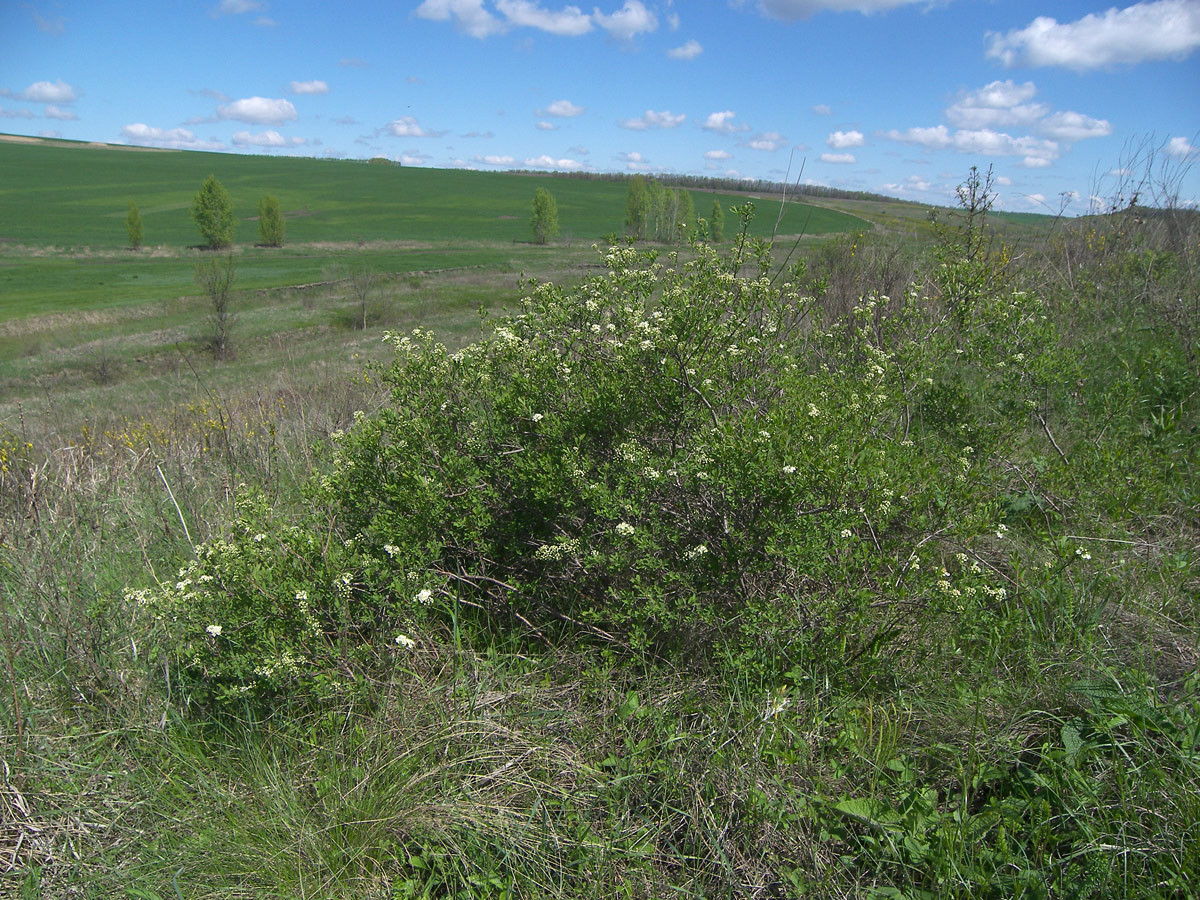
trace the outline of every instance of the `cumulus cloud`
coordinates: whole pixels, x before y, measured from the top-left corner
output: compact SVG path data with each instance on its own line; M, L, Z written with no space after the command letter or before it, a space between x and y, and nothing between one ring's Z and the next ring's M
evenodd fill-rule
M1036 86L1031 82L1017 84L1011 80L1001 81L996 80L976 91L963 92L946 111L946 119L955 127L971 129L1002 127L1016 125L1025 126L1043 117L1050 110L1042 104L1030 102L1036 93Z
M727 160L732 158L732 154L724 150L712 150L704 152L704 158L713 161L720 161Z
M864 134L855 130L845 132L841 131L832 132L825 141L831 147L837 149L841 149L864 146L865 142Z
M1193 146L1187 138L1181 137L1174 137L1169 140L1165 146L1165 151L1171 156L1186 158L1200 152L1197 147Z
M419 138L439 136L445 132L430 132L421 127L415 118L411 116L406 116L394 120L384 127L384 131L395 137Z
M812 110L815 114L828 116L832 114L832 108L826 104L817 104L812 106Z
M687 119L685 114L674 114L669 111L658 112L651 110L646 110L642 116L635 118L619 120L618 124L622 127L633 130L646 130L658 128L664 128L668 129L677 127Z
M1089 138L1095 138L1107 136L1113 132L1113 126L1107 120L1097 119L1072 111L1064 111L1054 113L1044 118L1037 126L1038 131L1047 137L1069 143Z
M268 130L257 134L252 134L246 131L235 132L231 139L234 146L240 147L277 148L299 146L307 143L306 139L298 137L286 138L278 132L273 130Z
M531 27L553 34L563 36L578 36L593 30L593 20L576 6L568 6L560 11L550 11L542 9L537 3L530 0L497 0L496 7L505 17L510 25L520 27Z
M419 17L434 21L453 21L457 28L472 37L481 39L504 31L507 27L503 21L484 8L483 0L423 0L414 13Z
M556 130L557 126L553 123L545 120L540 120L535 123L535 125L539 130L548 131Z
M220 119L240 121L248 124L261 125L277 125L297 119L297 113L292 103L285 99L272 99L255 96L234 101L232 103L219 106L217 112Z
M220 142L203 141L196 138L193 132L185 128L162 129L141 123L134 123L121 128L121 137L129 143L142 146L150 146L168 149L205 150L222 150L226 147Z
M627 169L631 171L650 171L652 167L640 152L623 152L618 155L621 160L626 163Z
M898 142L934 150L950 150L962 153L997 156L1021 156L1027 161L1031 159L1042 160L1038 165L1048 165L1061 154L1058 142L1028 136L1014 137L1006 133L988 129L970 130L961 129L952 131L942 124L934 127L914 127L903 131L893 130L884 133L885 137Z
M583 12L578 6L570 5L558 10L545 9L535 0L495 0L495 13L488 9L484 0L424 0L415 11L417 16L432 21L450 21L462 32L472 37L482 39L517 28L531 28L562 37L577 37L588 33L598 26L617 39L630 40L640 34L655 30L658 25L657 16L640 0L626 0L623 7L611 14L605 14L597 8L590 14Z
M326 81L316 80L310 81L292 81L290 84L290 92L297 95L326 94L329 90Z
M555 101L548 106L545 110L537 110L538 116L550 116L564 118L576 117L582 114L586 109L565 99Z
M733 120L736 116L735 112L727 110L709 114L701 128L718 133L730 134L735 132L748 130L748 125L734 124Z
M747 142L746 146L751 149L768 152L773 152L786 145L786 138L778 132L772 131L761 134Z
M885 11L902 6L925 2L925 0L759 0L757 5L760 11L769 16L790 21L809 17L820 12L854 12L869 14Z
M611 15L605 15L595 8L593 20L613 37L619 40L631 40L638 35L656 30L658 26L657 17L639 0L626 0L622 8Z
M852 164L856 162L855 155L848 153L842 153L838 154L832 153L822 153L820 157L821 161L833 164Z
M916 175L911 175L900 183L883 184L883 188L893 193L905 194L911 192L924 193L930 191L933 187L932 183Z
M507 155L484 155L474 157L474 162L485 165L494 166L505 166L509 167L516 163L515 158Z
M1074 22L1060 23L1052 17L1039 16L1024 28L1003 33L989 33L987 55L1000 60L1006 66L1060 66L1080 71L1117 65L1183 58L1200 46L1200 4L1192 0L1147 0L1122 9L1112 8L1101 14L1089 14Z
M547 155L542 155L537 157L527 158L524 161L524 165L529 168L543 168L572 171L584 168L583 164L573 159L556 159Z
M23 91L16 95L16 98L30 102L60 104L71 103L77 99L73 87L59 79L54 82L45 81L35 82ZM5 91L5 95L12 95Z
M672 59L679 60L691 60L697 58L703 51L702 45L697 41L693 39L680 46L667 51L667 56Z
M58 120L69 121L78 120L77 114L70 110L66 110L54 105L48 105L45 109L44 114L46 118Z
M26 109L7 109L0 106L0 117L5 118L14 118L31 119L35 117L32 112Z

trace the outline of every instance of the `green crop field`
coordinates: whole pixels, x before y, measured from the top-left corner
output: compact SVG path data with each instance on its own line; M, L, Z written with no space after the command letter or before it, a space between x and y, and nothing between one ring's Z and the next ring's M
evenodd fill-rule
M0 321L31 315L117 307L197 293L193 280L200 236L191 218L191 201L203 180L214 173L231 195L237 217L238 287L258 289L317 282L348 259L381 271L399 273L477 267L525 270L555 250L533 246L528 222L535 188L546 187L556 198L562 232L557 245L590 244L623 231L625 183L538 175L423 169L349 161L142 150L54 142L18 143L0 141ZM799 203L786 203L781 217L779 201L762 201L751 231L757 235L822 235L871 229L871 223L853 214ZM258 201L269 193L279 200L286 218L287 242L283 249L256 248ZM137 205L144 223L145 247L137 252L128 249L125 219L130 202ZM693 192L701 215L712 207L709 195ZM725 208L746 202L746 197L718 195Z
M147 246L187 247L199 241L190 213L191 200L204 178L214 173L232 197L239 218L238 243L253 243L257 238L257 203L266 193L278 197L287 219L288 242L408 240L528 242L530 206L536 187L547 187L556 197L564 238L595 240L623 230L626 187L624 183L538 175L410 168L353 161L136 150L56 144L0 144L0 241L28 245L114 249L126 247L125 215L130 201L137 204L143 216ZM789 204L779 228L781 234L822 234L870 228L869 222L850 215L803 204ZM778 204L758 217L754 232L767 235L775 225ZM697 191L697 207L703 215L712 203ZM744 202L744 197L722 196L727 205Z

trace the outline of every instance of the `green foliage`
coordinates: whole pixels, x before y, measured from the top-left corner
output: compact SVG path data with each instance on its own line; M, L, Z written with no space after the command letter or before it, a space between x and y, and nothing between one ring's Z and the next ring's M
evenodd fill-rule
M271 247L283 247L285 237L285 223L278 199L268 194L259 201L259 220L260 244Z
M721 243L724 239L724 211L720 199L714 199L709 224L711 240L715 243Z
M642 240L646 238L649 230L650 210L650 195L647 188L645 178L640 175L636 175L629 180L626 203L625 226L627 235L634 240Z
M220 249L233 245L236 226L236 219L232 201L227 192L214 175L209 175L193 198L192 207L192 216L201 235L204 246L210 249Z
M144 235L143 223L141 215L136 205L132 201L129 206L126 218L126 225L129 242L130 247L136 250L142 246Z
M236 265L232 252L221 258L204 260L196 265L195 280L205 293L210 303L210 319L212 326L212 345L214 356L217 360L227 359L231 354L231 330L236 317L233 307L233 287L236 277Z
M559 233L559 226L557 205L552 194L546 188L538 188L535 192L533 203L533 210L530 224L537 244L545 244Z
M329 521L284 538L278 526L240 525L280 553L252 556L258 576L219 575L206 590L167 603L176 622L183 606L192 612L180 640L191 660L207 645L202 624L220 624L258 653L266 644L305 662L328 658L331 634L345 659L387 637L418 594L457 614L460 604L541 629L579 622L637 648L686 657L722 648L752 666L813 654L826 659L876 653L909 628L885 611L921 596L927 623L1002 601L1006 590L968 563L1000 526L987 457L1026 425L1029 401L1053 370L1052 337L1027 294L991 298L976 311L970 330L948 334L915 295L897 304L865 300L849 325L826 331L813 326L814 300L766 277L767 256L752 257L744 232L730 259L698 244L692 261L665 266L631 248L612 247L603 258L608 273L572 290L541 284L522 301L520 314L499 321L488 339L452 354L425 331L392 338L397 360L380 375L390 401L339 439L332 470L313 487L314 508L328 511ZM922 411L939 381L968 384L982 406L983 424L948 419L922 425ZM264 602L282 603L303 587L320 628L253 606L263 591L254 584L283 586ZM241 663L222 696L262 686ZM192 670L203 681L216 664L201 655ZM315 573L316 581L299 584L294 565ZM217 557L251 558L244 544Z

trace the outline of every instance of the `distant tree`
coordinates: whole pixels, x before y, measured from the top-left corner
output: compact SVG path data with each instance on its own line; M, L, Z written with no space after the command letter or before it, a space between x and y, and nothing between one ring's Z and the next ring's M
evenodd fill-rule
M550 192L544 188L538 188L534 195L531 227L537 244L545 244L559 233L558 213L556 203Z
M650 202L650 196L644 176L636 175L629 181L626 208L626 234L634 240L647 239L651 215Z
M661 241L666 239L666 224L669 220L669 203L667 195L671 192L656 180L647 181L648 206L647 238L652 240Z
M271 195L267 195L259 202L259 218L260 244L271 247L283 247L285 234L285 225L283 215L278 200Z
M358 305L358 315L356 316L355 327L366 330L368 322L368 302L381 286L380 278L373 270L362 264L351 269L348 277L349 283Z
M233 244L236 221L232 202L228 194L214 175L210 175L204 182L194 198L192 208L192 216L200 231L205 246L211 249L227 248Z
M129 205L126 221L127 230L130 246L136 250L140 248L143 242L143 222L139 211L136 205L132 201Z
M195 278L209 299L211 307L210 318L213 328L212 345L215 358L222 361L231 355L230 335L235 316L232 306L233 293L232 289L236 273L236 266L233 255L229 253L225 257L205 260L197 265Z
M711 239L714 243L718 243L722 242L724 234L724 213L719 199L714 199L711 216L709 224Z
M676 196L675 215L675 240L687 240L690 233L695 230L697 217L694 201L690 191L685 188L678 188L675 192Z

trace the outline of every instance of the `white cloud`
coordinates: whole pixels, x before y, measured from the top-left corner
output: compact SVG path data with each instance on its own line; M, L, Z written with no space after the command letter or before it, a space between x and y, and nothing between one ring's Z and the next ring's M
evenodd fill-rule
M736 116L735 112L727 110L709 114L705 122L701 127L706 130L727 134L749 130L747 125L735 125L732 121Z
M70 85L59 79L54 82L42 81L33 83L16 97L29 102L46 103L72 103L76 98L76 94Z
M621 160L625 162L628 170L633 171L649 171L653 168L644 157L639 152L623 152L618 155Z
M515 158L505 155L485 155L473 157L475 162L491 166L512 166L516 162Z
M815 114L828 116L833 114L830 106L826 104L817 104L812 106L812 110Z
M855 130L846 132L840 131L836 131L830 134L825 142L831 147L837 149L841 149L864 146L865 142L864 134Z
M400 162L403 166L423 166L432 158L425 154L405 153L400 156L396 161Z
M430 137L435 135L423 129L414 117L405 116L391 122L383 128L389 134L396 137Z
M547 155L543 155L538 157L524 159L524 165L529 168L544 168L564 170L580 170L584 167L582 163L571 159L556 159Z
M914 127L904 131L892 130L884 133L885 137L901 143L919 146L935 150L951 150L962 153L999 156L1021 156L1026 158L1026 166L1029 159L1043 160L1038 165L1047 166L1060 155L1059 145L1054 141L1025 136L1015 137L988 129L970 130L959 129L952 132L943 124L933 127Z
M545 120L540 120L534 124L539 130L548 131L556 130L557 126L553 123Z
M906 193L913 192L924 193L930 191L933 187L932 183L916 175L911 175L901 183L883 184L883 188L894 193Z
M70 110L66 110L54 105L48 105L45 109L44 114L46 118L67 121L78 120L77 114Z
M122 127L121 137L132 144L170 149L205 150L225 150L223 143L198 140L190 130L183 128L177 128L166 130L150 126L143 123L135 123Z
M576 117L582 114L586 108L574 104L568 100L557 100L552 103L544 110L537 110L538 116L550 116L564 118Z
M614 38L621 40L630 40L640 34L656 30L658 25L657 17L639 0L625 0L623 7L611 15L602 14L597 7L593 14L594 21Z
M622 127L633 130L645 130L657 128L664 128L669 129L677 127L685 121L687 115L681 114L676 115L668 111L657 112L652 110L646 110L642 117L621 120L617 123Z
M579 36L592 30L593 26L591 18L575 6L568 6L557 12L544 10L537 3L530 0L497 0L496 7L506 18L509 24L520 27L531 27L561 36Z
M712 150L705 152L704 157L706 159L715 161L719 161L731 159L733 155L727 151L723 150Z
M0 118L14 118L31 119L35 117L32 112L26 109L7 109L0 106Z
M1026 156L1019 165L1025 168L1046 168L1052 165L1052 160L1044 157Z
M303 81L305 82L292 81L290 84L290 89L292 93L297 95L320 94L326 94L329 90L327 83L321 80Z
M1044 105L1030 102L1036 93L1036 87L1031 81L1020 85L1008 80L992 82L977 91L961 93L957 100L946 111L946 120L956 127L970 129L991 128L1015 125L1026 126L1044 116L1049 110Z
M768 152L773 152L786 145L786 138L777 132L771 131L762 134L747 142L747 146L751 149Z
M1200 4L1192 0L1147 0L1122 9L1112 8L1101 14L1089 14L1074 22L1060 23L1052 17L1039 16L1023 29L1012 30L1004 34L989 33L987 55L1002 61L1004 65L1061 66L1079 71L1122 64L1133 64L1156 60L1181 59L1200 46Z
M995 176L995 184L998 186L1011 186L1013 183L1012 179L1006 176Z
M1097 119L1072 111L1063 111L1050 114L1037 125L1037 130L1045 136L1068 143L1091 138L1105 137L1113 132L1113 126L1106 120Z
M269 27L273 28L278 26L278 22L275 20L265 16L260 16L255 19L253 23L255 26L262 27Z
M1179 157L1188 157L1199 152L1197 147L1193 146L1188 139L1181 137L1174 137L1169 140L1165 146L1165 150L1169 155Z
M246 131L235 132L231 139L234 146L247 147L276 148L298 146L308 143L305 139L298 137L286 138L276 131L268 130L257 134L252 134Z
M291 102L285 99L271 99L256 96L237 100L229 104L219 106L217 112L220 119L229 119L257 125L277 125L297 119L297 113Z
M925 2L925 0L759 0L758 5L760 11L771 17L788 20L808 18L819 12L856 12L867 14L886 11L901 6Z
M506 24L483 8L483 0L424 0L415 11L417 16L434 21L454 21L456 27L472 37L481 39L506 30Z
M856 158L853 154L847 153L836 154L832 153L822 153L820 157L821 161L833 164L852 164L856 162Z
M679 60L691 60L697 58L703 51L702 45L697 41L693 39L680 46L667 51L667 56L672 59Z

